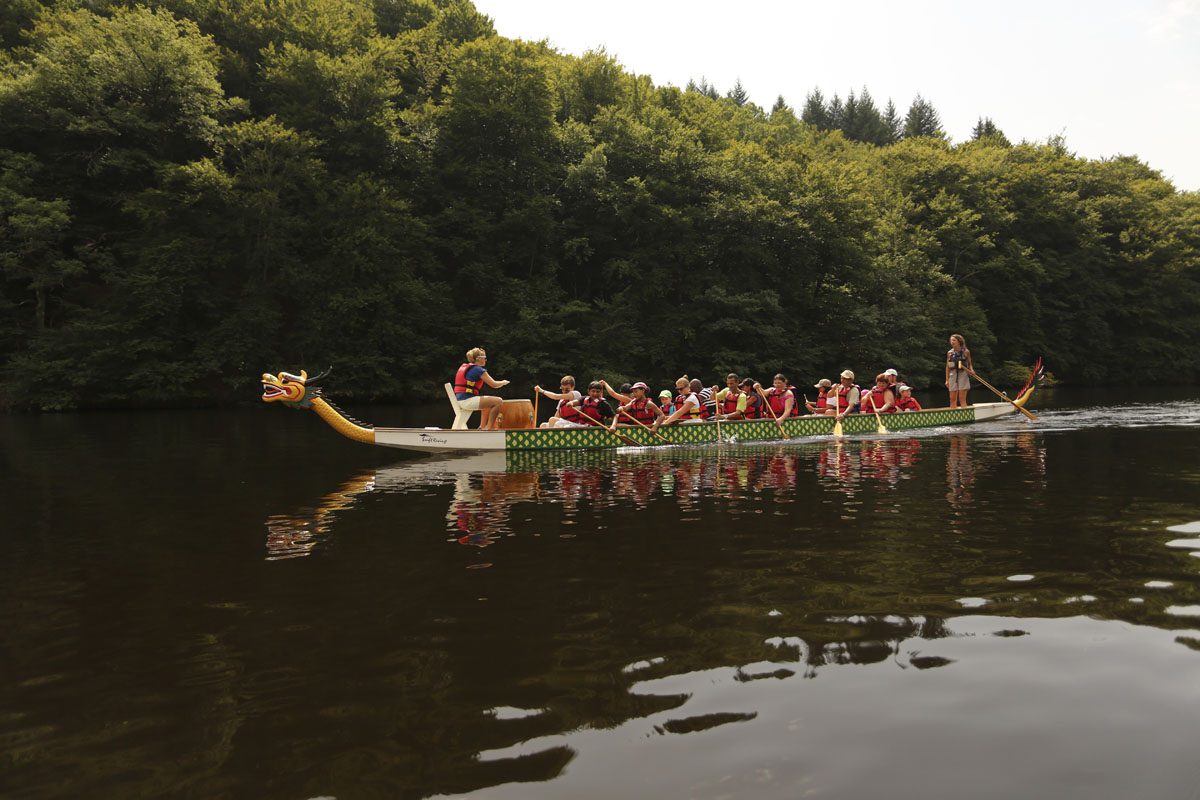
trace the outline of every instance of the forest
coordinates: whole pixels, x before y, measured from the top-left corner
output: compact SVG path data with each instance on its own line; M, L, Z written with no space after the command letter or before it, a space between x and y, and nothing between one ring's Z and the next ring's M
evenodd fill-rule
M393 401L436 399L470 347L487 347L492 375L514 381L506 397L569 372L581 379L666 381L684 373L713 382L730 370L765 380L780 370L799 386L850 368L866 376L892 366L916 386L939 386L949 334L964 334L981 375L1010 384L1040 355L1060 383L1200 383L1190 345L1200 339L1200 194L1180 191L1137 156L1081 159L1061 137L1011 143L997 123L982 115L969 141L952 142L929 99L880 109L865 87L841 97L815 88L795 108L782 96L767 111L739 84L722 93L701 77L680 89L631 72L603 48L574 57L542 43L507 39L467 0L153 0L136 6L93 0L9 0L0 6L0 406L12 410L211 405L253 401L263 372L335 369L327 385L336 397Z

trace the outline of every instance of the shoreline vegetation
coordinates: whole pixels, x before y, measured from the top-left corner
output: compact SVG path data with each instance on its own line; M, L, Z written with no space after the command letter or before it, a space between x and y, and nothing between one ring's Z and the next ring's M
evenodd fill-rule
M868 375L893 366L922 392L941 392L946 335L962 332L979 370L995 384L1019 386L1039 354L1062 385L1200 384L1190 345L1200 339L1200 192L1182 192L1133 155L1091 161L1074 155L1063 138L1010 143L997 123L982 115L969 141L951 142L931 101L918 96L903 115L890 100L881 110L867 90L758 107L739 84L723 94L702 78L680 89L631 73L603 49L572 57L541 43L506 39L466 0L165 0L130 6L98 0L11 0L0 12L0 407L12 410L209 405L256 402L262 372L335 365L332 389L345 401L435 401L468 347L487 347L496 373L526 387L562 374L660 383L680 374L769 376L781 371L802 386L849 368Z

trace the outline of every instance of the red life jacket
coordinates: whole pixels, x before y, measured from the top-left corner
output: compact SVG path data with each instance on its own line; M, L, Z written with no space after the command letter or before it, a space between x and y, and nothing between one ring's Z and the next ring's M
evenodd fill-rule
M822 414L828 408L828 390L820 390L818 399L814 405L817 414Z
M849 402L848 397L850 392L859 388L857 384L853 384L847 388L843 389L839 386L831 389L837 393L837 398L838 414L843 413L849 406Z
M761 398L756 394L747 393L747 402L744 414L745 419L758 419L763 417L763 403Z
M897 410L894 404L885 411L884 407L886 404L886 393L891 390L887 388L882 390L875 388L862 394L860 400L860 408L863 413L892 413Z
M582 415L589 417L593 420L598 421L601 419L601 412L599 406L603 399L594 399L589 396L583 398L582 405L580 408Z
M728 390L723 401L722 410L722 414L731 414L737 411L738 400L741 395L740 390Z
M467 381L465 377L467 370L476 365L465 363L459 367L454 380L454 390L456 394L461 393L465 393L473 395L480 395L483 383L482 376L476 381Z
M703 418L703 405L690 406L683 416L695 419ZM685 405L687 398L694 395L694 393L687 395L681 394L676 397L674 402L677 410ZM699 401L700 399L697 395L695 400Z
M581 424L587 424L579 409L575 407L569 407L567 404L574 401L565 399L559 401L557 409L560 418L565 421Z
M921 410L920 403L910 396L907 398L901 398L895 402L898 410L903 411L917 411Z
M649 401L648 397L641 400L633 400L626 412L632 418L646 425L653 423L656 417L648 407Z
M783 415L785 408L785 402L784 395L790 391L790 387L780 390L774 387L766 392L769 404L776 416ZM795 409L795 405L793 401L793 412Z

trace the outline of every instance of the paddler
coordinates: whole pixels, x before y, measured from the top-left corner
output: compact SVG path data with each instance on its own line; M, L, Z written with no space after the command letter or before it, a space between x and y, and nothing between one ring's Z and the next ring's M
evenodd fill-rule
M899 387L899 398L896 403L896 407L898 411L903 412L919 411L923 408L918 401L911 396L912 388L902 383Z
M714 397L717 387L705 387L700 379L692 379L690 383L691 388L699 400L701 409L700 418L706 420L712 417L716 412L716 403Z
M618 424L635 426L638 422L648 427L664 416L663 412L647 395L649 387L643 382L633 383L630 389L631 400L619 407L617 415L609 429L614 431ZM637 422L629 421L630 417Z
M898 388L901 382L899 378L897 370L893 368L888 368L883 374L888 377L889 387L897 399L899 396L899 390Z
M651 430L656 432L660 426L673 424L682 421L686 423L701 422L701 409L699 397L692 391L691 381L686 374L676 381L676 387L677 395L674 400L675 410L669 417L661 417L655 420Z
M674 412L675 408L674 403L674 395L670 390L664 389L659 393L657 403L664 414L669 415Z
M600 382L608 396L622 404L629 403L632 399L631 391L632 385L628 383L623 384L619 391L614 389L607 381L602 379Z
M603 425L605 421L615 418L615 413L608 401L603 397L604 385L601 381L592 381L588 387L588 395L580 399L569 401L563 410L578 409L581 418L578 422L560 423L557 427L586 427Z
M832 381L828 379L821 379L814 387L818 392L818 398L815 404L805 399L805 405L810 415L824 415L828 407L828 398L829 394L832 389Z
M860 388L853 382L855 377L853 371L846 369L840 375L840 383L829 392L828 407L825 413L842 418L859 403Z
M743 419L750 420L762 419L768 416L764 402L756 389L760 386L752 377L741 380L740 388L746 401L745 408L740 412ZM738 412L734 412L735 417Z
M746 395L741 391L739 377L736 373L729 373L726 378L726 387L715 393L715 400L718 420L729 421L743 419L747 401Z
M503 399L498 396L484 396L480 393L484 385L497 389L509 384L508 380L494 380L486 370L487 354L483 348L475 347L465 353L465 362L459 367L454 380L453 388L460 407L464 409L480 411L480 429L498 430L500 414L495 412L503 405Z
M782 421L792 416L796 406L796 398L784 375L778 374L774 376L772 388L766 392L767 401L777 420Z
M541 427L549 428L562 427L578 427L585 424L578 410L573 407L567 407L570 403L583 397L575 388L575 380L573 376L567 375L562 378L560 382L561 393L555 393L544 390L538 385L534 387L535 392L559 401L554 414L547 422L542 423ZM572 423L567 425L562 423Z
M891 413L896 411L895 402L895 395L892 390L888 377L884 372L876 376L875 386L861 396L860 407L861 412L865 414L881 413Z

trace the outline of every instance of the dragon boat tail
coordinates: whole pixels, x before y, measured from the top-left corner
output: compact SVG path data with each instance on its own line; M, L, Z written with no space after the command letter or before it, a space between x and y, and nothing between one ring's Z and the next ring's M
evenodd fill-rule
M320 384L328 375L330 370L310 379L303 369L299 375L285 372L262 374L263 401L312 410L340 434L358 442L422 452L477 451L545 451L614 449L627 446L698 445L729 441L750 442L833 435L835 419L828 416L795 417L779 423L769 419L722 422L719 427L715 422L688 423L661 427L657 438L639 426L619 428L620 436L613 435L605 427L547 429L535 427L529 401L506 401L500 430L437 428L395 428L377 427L355 420L322 396ZM889 431L975 423L1010 414L1024 406L1041 381L1044 370L1039 362L1016 400L976 404L966 408L943 408L882 415ZM842 419L843 434L875 434L880 428L873 414L850 414Z

